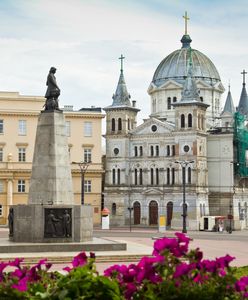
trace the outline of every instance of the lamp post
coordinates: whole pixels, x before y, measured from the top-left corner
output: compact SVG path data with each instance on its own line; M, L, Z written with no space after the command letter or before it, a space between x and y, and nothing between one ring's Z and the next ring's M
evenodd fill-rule
M132 228L131 215L132 215L133 207L132 208L130 204L128 208L127 208L129 212L129 227L131 233Z
M182 213L183 221L183 226L182 233L187 233L187 228L186 224L187 212L186 195L185 190L186 189L185 174L186 166L192 163L194 163L194 161L175 161L175 163L180 164L180 165L182 169L182 175L183 193L183 215Z
M92 161L86 162L87 161L75 162L73 160L72 164L77 164L79 166L81 175L81 205L84 205L84 180L85 174L89 165L91 162Z

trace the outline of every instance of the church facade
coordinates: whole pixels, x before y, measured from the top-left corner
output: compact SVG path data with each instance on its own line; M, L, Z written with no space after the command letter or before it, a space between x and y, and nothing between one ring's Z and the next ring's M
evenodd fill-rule
M233 115L235 111L230 91L223 111L221 113L221 96L225 90L222 84L218 71L210 59L199 51L191 48L191 39L186 31L181 40L182 48L170 54L160 63L155 72L148 90L151 100L151 114L139 127L136 120L139 110L127 90L122 67L116 91L114 95L112 104L104 109L106 113L106 162L104 196L106 206L110 211L110 221L112 226L135 225L158 225L160 215L166 217L166 228L182 228L183 205L186 205L187 223L187 228L197 231L200 227L200 221L203 216L222 216L233 215L232 224L237 228L245 227L247 222L247 204L245 199L246 187L239 189L239 174L235 171L238 164L235 156ZM248 102L247 95L243 102ZM242 207L244 212L242 220Z

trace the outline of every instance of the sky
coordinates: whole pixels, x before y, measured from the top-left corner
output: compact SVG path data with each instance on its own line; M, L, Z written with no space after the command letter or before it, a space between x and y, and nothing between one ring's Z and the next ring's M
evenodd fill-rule
M247 1L237 0L206 0L80 0L0 0L0 91L16 91L23 95L44 96L46 89L46 78L51 65L57 68L56 78L61 91L60 106L73 105L75 109L92 106L105 107L112 103L112 96L116 88L120 71L120 55L124 54L124 74L128 90L133 100L137 100L137 107L141 109L139 116L139 122L150 114L150 99L147 90L157 67L162 60L173 51L181 47L180 39L184 33L184 21L182 17L187 10L189 18L188 31L192 40L191 46L207 55L216 66L226 91L221 99L223 107L230 81L234 104L238 105L242 84L242 69L248 69L248 39L247 35L248 21Z

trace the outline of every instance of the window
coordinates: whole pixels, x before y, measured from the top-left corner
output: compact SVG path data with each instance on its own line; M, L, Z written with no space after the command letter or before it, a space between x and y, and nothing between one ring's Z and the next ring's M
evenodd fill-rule
M112 215L116 215L116 203L112 203Z
M121 131L122 129L122 120L120 117L118 120L118 131Z
M167 156L170 156L170 145L167 145Z
M177 102L177 97L173 97L173 103Z
M112 118L111 123L111 130L114 131L115 131L115 120L116 119Z
M175 145L172 145L172 156L175 156Z
M18 192L20 193L24 193L25 191L25 180L21 179L19 180L18 181Z
M115 169L113 169L112 172L112 183L115 184L116 183L116 179L115 181L116 178L116 176L115 172L116 174Z
M139 149L140 149L140 156L143 156L143 147L141 145Z
M175 183L175 170L176 169L172 168L172 180L171 184L174 185Z
M136 145L134 148L134 156L137 157L138 155L138 147Z
M120 169L117 169L117 184L120 184L121 178L121 173Z
M71 122L70 121L66 121L65 124L65 133L67 137L70 137L71 135Z
M203 211L202 204L200 204L200 217L204 216L203 215Z
M200 100L202 103L203 101L203 97L201 95Z
M26 160L26 148L18 148L18 161L21 162L25 162Z
M188 127L191 128L192 126L192 114L189 114L188 117Z
M1 119L0 122L0 134L3 134L4 132L4 120Z
M167 168L167 183L169 186L170 182L170 168Z
M0 161L3 161L3 148L0 148Z
M154 183L154 171L152 167L150 171L151 175L150 173L151 177L150 179L151 181L151 185L155 184Z
M84 192L89 193L91 192L91 180L85 180L84 183Z
M84 149L84 162L91 162L92 160L92 149Z
M3 185L3 180L0 180L0 193L3 193L4 186Z
M156 156L159 156L159 146L157 144L155 148L156 150Z
M191 169L192 168L188 167L188 184L191 184Z
M21 135L26 135L27 131L26 124L26 120L19 120L18 125L19 123L18 128L18 134Z
M130 119L128 119L128 130L130 130Z
M160 169L156 168L156 185L159 185L159 170Z
M206 214L206 208L204 203L203 205L203 216L207 215Z
M154 156L154 147L152 146L150 146L150 156Z
M137 185L138 183L138 171L136 168L134 171L134 184Z
M169 96L167 99L167 109L170 110L171 108L171 99Z
M144 184L143 183L143 170L141 169L140 168L139 173L140 185Z
M185 116L183 113L181 116L181 128L185 128Z
M84 122L84 136L87 137L91 137L92 135L92 122Z
M0 217L4 216L3 215L3 205L0 205Z

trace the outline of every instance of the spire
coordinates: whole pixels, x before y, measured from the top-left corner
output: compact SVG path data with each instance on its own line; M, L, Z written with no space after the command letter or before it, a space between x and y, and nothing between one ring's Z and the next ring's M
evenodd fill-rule
M190 53L189 58L189 63L187 77L186 79L183 87L182 94L181 102L191 102L200 101L199 95L199 91L196 84L195 80L193 76L192 58L191 54L192 50L193 49L189 48Z
M235 112L235 108L233 102L232 96L230 90L230 81L228 87L228 92L227 97L226 99L224 108L221 114L221 115L225 113L226 112L231 113L229 114L234 114Z
M121 57L119 59L121 60L121 64L120 75L118 83L115 94L113 96L113 101L112 106L131 106L130 99L131 97L127 90L127 89L123 73L123 61L125 57L122 54Z
M183 36L181 40L182 44L182 48L189 48L190 46L190 44L192 41L189 35L188 34L188 20L190 19L187 14L187 11L186 11L184 16L183 17L185 21L185 34Z
M243 85L239 102L238 108L237 110L243 115L247 115L248 117L248 98L246 89L245 76L247 73L244 69L241 73L243 76Z

